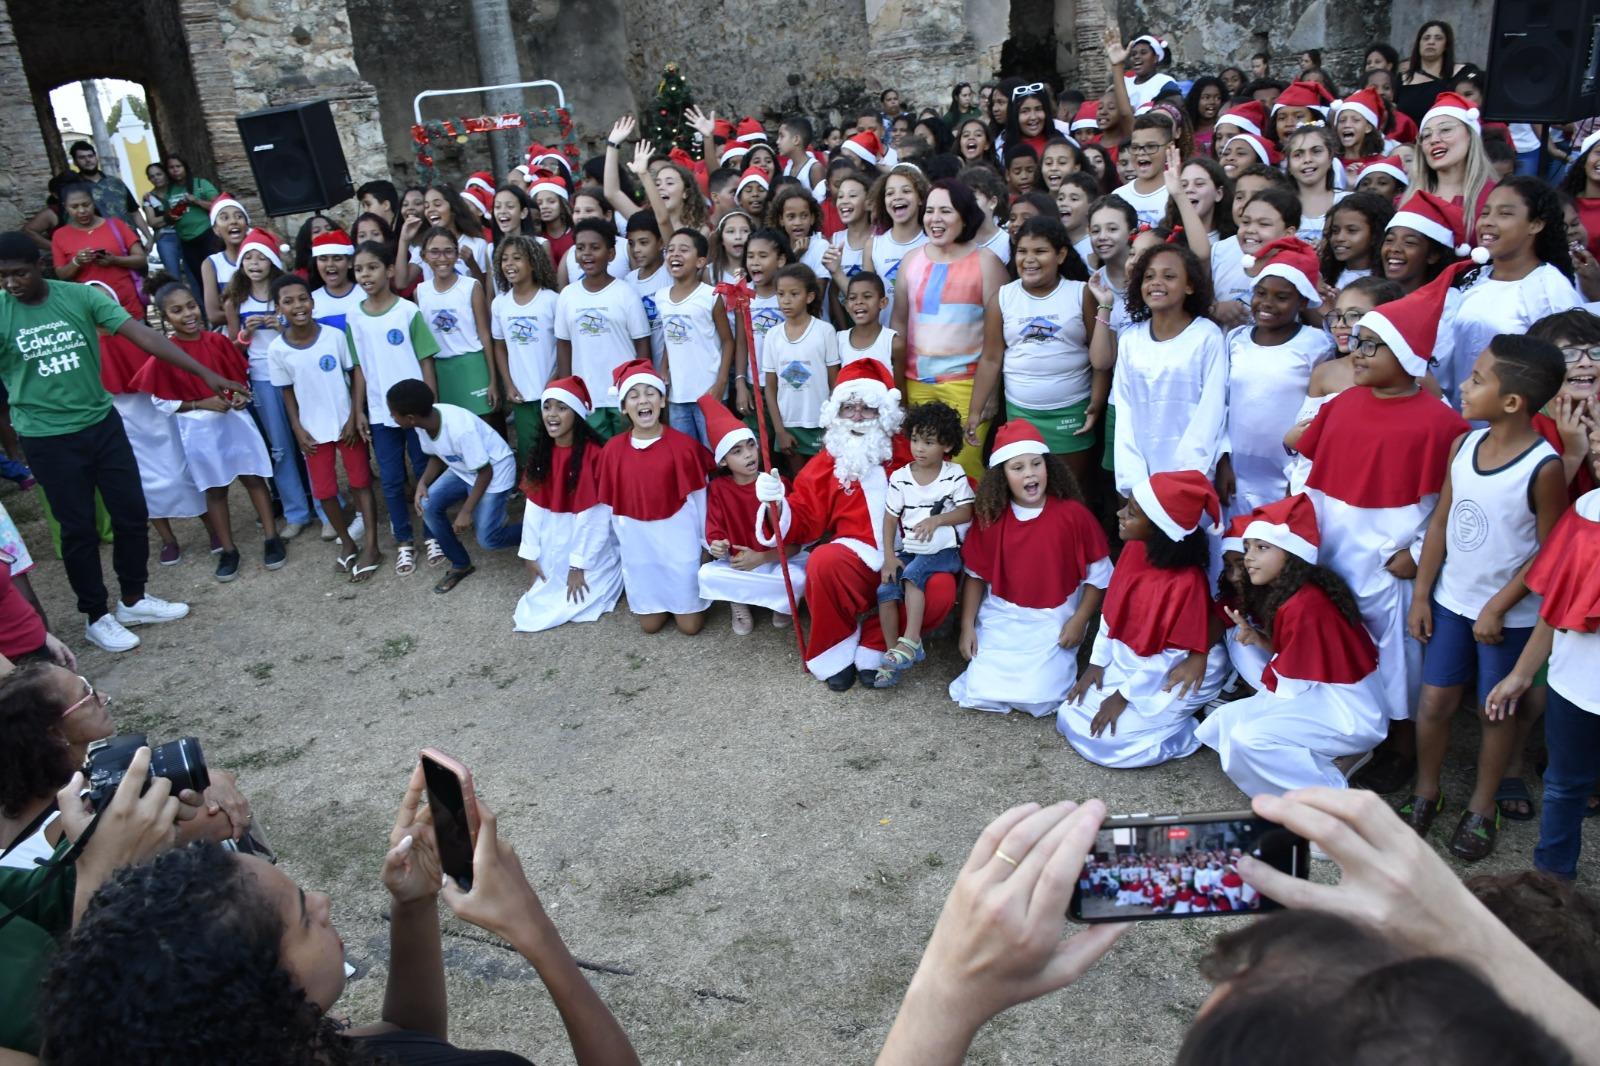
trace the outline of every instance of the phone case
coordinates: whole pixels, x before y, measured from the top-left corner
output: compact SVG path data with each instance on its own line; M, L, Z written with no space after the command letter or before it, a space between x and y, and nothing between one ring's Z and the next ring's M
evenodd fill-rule
M459 760L437 748L428 747L421 750L420 758L428 759L450 772L460 782L466 811L470 835L475 845L479 827L477 804L471 771Z

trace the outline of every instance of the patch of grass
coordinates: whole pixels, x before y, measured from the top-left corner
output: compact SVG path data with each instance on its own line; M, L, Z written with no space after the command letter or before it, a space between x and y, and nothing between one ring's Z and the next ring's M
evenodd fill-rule
M315 742L316 737L312 737L299 745L289 745L266 748L223 759L221 764L226 768L237 772L243 771L277 767L289 764L301 758Z
M542 674L542 680L548 681L554 679L559 672L557 667L547 667Z
M679 870L652 886L644 888L643 897L652 899L670 896L709 878L709 874Z
M844 765L848 768L859 771L866 771L874 769L885 762L884 756L873 754L847 757L844 761Z
M270 661L260 661L245 668L246 674L262 684L270 681L275 667L274 663Z
M930 869L940 869L945 865L945 861L942 856L935 852L931 852L922 859L924 865Z
M434 689L414 690L408 687L403 687L396 694L396 698L398 702L408 702L415 699L436 695Z
M517 674L512 676L496 680L495 683L495 688L499 690L507 689L516 683L518 679Z
M653 900L669 898L709 878L709 874L680 869L666 874L647 874L641 879L623 881L615 884L606 892L616 906L629 909L636 908Z
M417 641L415 637L408 635L388 639L374 652L379 661L394 661L411 653L417 645Z
M640 695L649 689L649 685L643 685L636 688L627 689L619 685L613 687L610 694L625 704L631 703Z
M164 709L152 708L140 697L131 697L126 699L119 699L114 707L118 733L141 733L157 739L175 728L178 722L177 716Z
M625 660L629 669L636 670L642 668L645 664L647 660L644 656L634 652L629 652L625 654Z

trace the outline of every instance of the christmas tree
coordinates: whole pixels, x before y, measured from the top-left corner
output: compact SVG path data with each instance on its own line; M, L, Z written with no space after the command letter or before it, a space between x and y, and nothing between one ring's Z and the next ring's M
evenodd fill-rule
M694 104L691 94L677 62L666 63L657 92L653 116L649 126L648 137L661 152L669 151L673 146L689 150L693 145L694 131L685 118L685 111Z

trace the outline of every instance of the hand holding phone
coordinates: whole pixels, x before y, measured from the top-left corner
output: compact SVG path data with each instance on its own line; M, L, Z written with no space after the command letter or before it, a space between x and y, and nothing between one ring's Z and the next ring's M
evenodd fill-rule
M435 748L426 748L420 752L420 762L440 865L443 872L465 891L471 891L473 880L473 854L478 827L476 799L470 771L458 760Z
M390 849L385 858L382 875L384 883L397 903L408 903L432 898L439 892L441 881L441 868L432 825L432 809L420 803L426 786L424 774L420 762L413 770L389 839Z

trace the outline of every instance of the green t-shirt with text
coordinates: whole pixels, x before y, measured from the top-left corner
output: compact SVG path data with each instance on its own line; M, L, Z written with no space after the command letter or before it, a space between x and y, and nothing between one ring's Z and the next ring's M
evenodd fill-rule
M75 433L105 419L113 401L101 382L98 327L113 333L132 317L116 301L95 286L47 280L48 294L41 303L31 305L0 292L0 375L10 395L12 421L17 434L31 438Z

